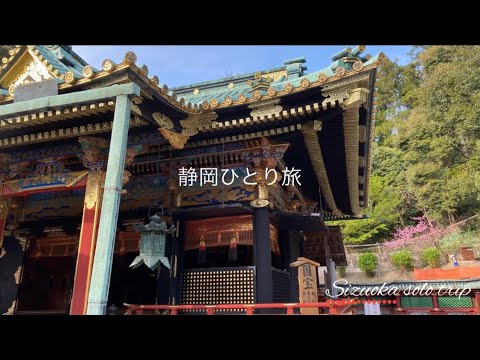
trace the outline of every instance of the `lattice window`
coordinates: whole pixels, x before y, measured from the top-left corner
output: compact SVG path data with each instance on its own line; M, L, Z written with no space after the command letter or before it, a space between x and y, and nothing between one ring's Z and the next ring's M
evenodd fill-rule
M227 269L221 268L211 269L204 271L187 271L182 274L181 283L181 304L199 304L204 305L227 304L253 304L255 300L254 287L254 282L255 270L252 268L245 267L243 268L237 268Z
M438 297L438 301L440 309L441 308L443 307L448 308L464 308L473 307L472 301L472 297Z
M404 308L432 308L433 306L433 301L432 297L401 297L401 307Z

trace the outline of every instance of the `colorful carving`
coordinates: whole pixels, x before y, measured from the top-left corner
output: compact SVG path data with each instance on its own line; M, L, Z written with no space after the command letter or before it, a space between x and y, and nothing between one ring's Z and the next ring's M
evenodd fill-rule
M183 148L190 137L189 135L180 134L173 131L168 130L165 128L160 128L159 130L160 132L170 144L174 149L181 149Z

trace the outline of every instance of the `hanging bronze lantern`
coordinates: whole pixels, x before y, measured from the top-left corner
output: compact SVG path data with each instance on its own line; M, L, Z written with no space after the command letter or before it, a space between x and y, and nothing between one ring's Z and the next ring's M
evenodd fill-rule
M150 216L150 222L146 225L136 225L135 230L141 233L140 246L140 253L134 260L130 266L134 269L144 264L152 270L156 270L160 263L160 262L170 270L170 265L167 257L165 257L166 235L171 234L176 230L174 225L167 229L167 224L163 221L162 223L160 216L156 215Z

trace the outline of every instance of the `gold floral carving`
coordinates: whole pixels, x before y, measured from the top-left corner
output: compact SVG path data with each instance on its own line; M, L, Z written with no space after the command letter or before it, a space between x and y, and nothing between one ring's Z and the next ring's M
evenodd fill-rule
M278 99L263 101L247 106L253 109L249 115L253 118L262 118L266 116L274 116L279 114L283 110L282 106L277 104L281 101Z
M281 71L272 72L264 74L264 77L268 78L272 78L274 80L272 81L277 81L281 78L285 76L285 77L288 76L287 70L279 70Z
M244 94L240 94L238 100L240 103L244 103L247 99L245 95Z
M291 83L287 83L284 88L284 91L288 93L292 91L293 89L293 85Z
M261 99L262 95L260 91L259 90L255 90L253 93L253 98L257 100Z
M187 119L179 121L180 123L184 129L183 128L182 134L185 135L192 136L198 133L200 129L207 128L211 126L212 121L214 121L219 115L214 112L206 112L208 113L197 114L189 116Z
M201 105L204 110L207 110L209 107L209 103L207 101L203 101Z
M129 171L125 170L124 170L122 178L122 186L123 186L129 181L132 174Z
M225 96L224 103L227 105L231 105L233 101L232 101L231 97L227 96L226 98Z
M9 86L9 87L13 86L17 87L19 85L27 84L33 82L37 82L51 78L51 75L46 66L38 61L34 60L32 61L28 61L25 65L23 71L18 74L12 81L5 81ZM14 87L11 93L13 96Z
M71 71L65 72L64 79L67 84L74 84L76 81L76 79L74 75Z
M131 51L128 51L125 55L123 61L124 64L133 64L137 61L137 57L135 53Z
M114 67L114 66L113 62L109 59L105 59L102 63L102 68L104 71L109 72L113 71Z
M325 82L327 80L327 76L324 74L319 74L318 77L318 81L321 83Z
M212 99L210 102L211 107L217 107L218 105L218 101L216 99Z
M140 105L143 101L144 100L140 97L136 97L132 99L131 106L132 111L138 115L142 116L142 112L140 109L138 105Z
M270 96L272 96L276 95L276 91L275 88L271 87L267 90L267 94Z
M183 149L184 146L190 137L189 135L181 134L164 128L160 128L159 130L160 132L170 144L174 149Z
M8 198L0 198L0 219L2 219L6 218L7 214L8 214L9 204L10 199Z
M105 180L105 173L102 171L97 171L91 170L93 171L89 171L88 176L86 188L84 204L87 209L93 209L98 201L99 193L101 187Z
M83 76L90 79L91 77L92 79L94 75L93 68L91 66L85 66L83 70Z
M355 71L359 71L363 70L363 66L364 68L362 61L357 61L353 64L353 68Z
M165 128L170 130L174 128L174 124L173 124L172 120L162 113L156 112L152 114L152 116L157 123L161 128Z
M143 152L143 146L141 145L135 145L137 146L129 147L126 149L125 164L125 165L129 165L133 163L135 157Z
M335 70L335 74L340 77L342 77L346 74L346 70L342 67L339 67Z
M301 84L300 82L301 87L306 88L310 86L310 81L306 78L304 78L301 82Z

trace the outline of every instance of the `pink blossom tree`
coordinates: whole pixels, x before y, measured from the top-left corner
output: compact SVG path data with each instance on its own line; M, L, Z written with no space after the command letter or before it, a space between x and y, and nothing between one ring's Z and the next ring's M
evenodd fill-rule
M422 247L428 244L433 244L443 253L440 247L440 243L439 242L441 237L455 230L455 225L444 229L439 228L438 226L425 215L418 217L413 217L412 220L416 220L417 224L408 226L401 228L399 226L393 234L393 240L385 242L385 247L391 249L395 249L409 245L418 246Z

